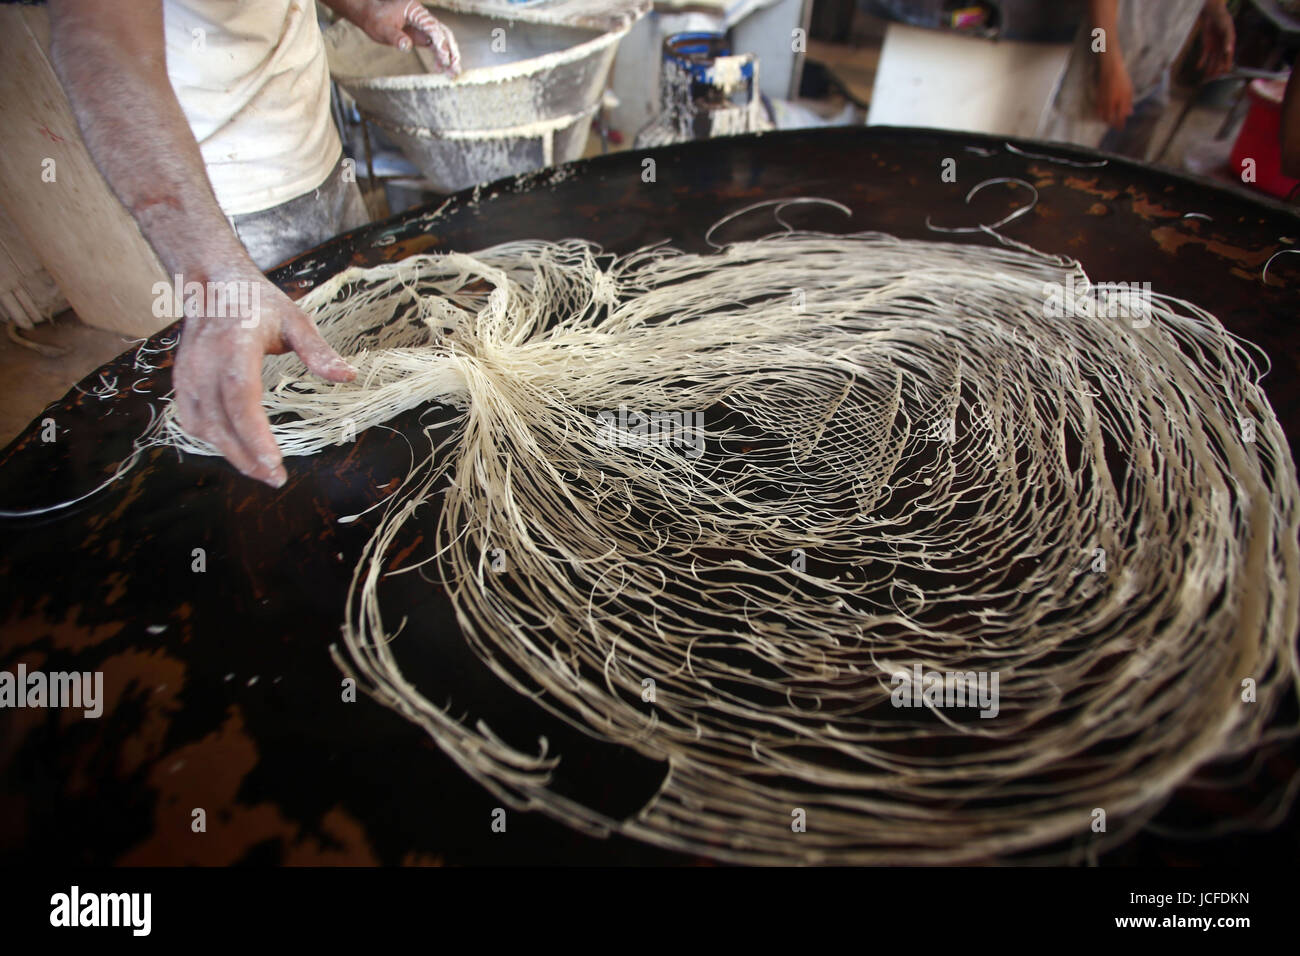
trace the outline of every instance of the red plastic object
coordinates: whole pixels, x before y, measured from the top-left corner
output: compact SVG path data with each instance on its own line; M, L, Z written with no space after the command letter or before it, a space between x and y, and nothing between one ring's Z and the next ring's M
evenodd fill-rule
M1241 177L1247 168L1246 160L1254 160L1254 181L1243 179L1245 183L1284 200L1300 185L1300 181L1282 174L1280 141L1281 107L1286 81L1258 79L1251 82L1249 89L1251 105L1244 123L1231 151L1231 169Z

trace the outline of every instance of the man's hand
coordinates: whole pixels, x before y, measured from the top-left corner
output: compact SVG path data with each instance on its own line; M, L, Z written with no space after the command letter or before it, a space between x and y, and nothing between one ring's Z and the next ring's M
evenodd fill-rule
M175 405L180 425L191 435L212 445L244 474L278 488L285 483L286 473L262 405L262 367L264 355L295 351L311 372L329 381L340 382L353 380L357 372L326 343L310 318L251 265L234 276L210 277L210 282L241 291L241 309L224 307L219 315L190 314L186 316L174 371Z
M1217 76L1232 69L1235 49L1235 27L1233 19L1226 6L1226 0L1207 0L1200 16L1201 30L1201 51L1197 66L1204 70L1207 77Z
M1115 129L1122 129L1133 112L1133 97L1134 93L1131 80L1121 57L1108 55L1101 58L1098 67L1097 100L1098 115L1102 120Z
M261 403L261 367L264 354L296 350L313 372L332 381L347 380L355 374L322 340L309 318L260 274L232 230L213 193L200 151L167 77L162 0L51 0L52 62L67 93L89 151L116 196L130 212L159 257L167 276L243 290L246 305L256 305L256 316L186 317L174 373L176 411L184 428L215 447L245 474L277 486L286 476Z
M1093 46L1097 59L1096 109L1099 118L1113 128L1122 129L1133 112L1133 88L1131 79L1125 65L1118 25L1118 0L1089 0L1088 18L1095 36L1099 33L1102 44L1100 48Z
M431 47L441 68L454 76L461 72L460 54L454 37L449 29L432 16L419 0L325 0L326 4L358 26L374 41L404 50L411 49L413 43L420 46Z

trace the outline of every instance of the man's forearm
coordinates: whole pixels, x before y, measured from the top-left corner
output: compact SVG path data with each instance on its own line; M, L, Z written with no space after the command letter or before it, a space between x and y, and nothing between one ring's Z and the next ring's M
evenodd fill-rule
M69 97L91 155L113 191L135 219L169 273L184 275L186 283L245 281L249 288L248 309L235 322L221 303L211 312L212 295L187 313L173 370L173 407L183 429L227 457L242 473L280 488L287 476L262 404L262 361L265 354L294 351L314 373L335 383L352 380L356 373L328 344L305 313L263 277L241 245L214 196L199 149L167 77L162 0L52 0L53 62Z
M1119 41L1118 18L1118 0L1088 0L1089 19L1093 29L1102 29L1104 38L1104 47L1099 54L1104 57L1113 57L1122 62L1122 52Z
M252 264L215 199L199 149L167 76L161 0L51 0L53 65L67 93L89 151L108 184L138 224L169 273L183 273L201 281L221 271L246 269Z

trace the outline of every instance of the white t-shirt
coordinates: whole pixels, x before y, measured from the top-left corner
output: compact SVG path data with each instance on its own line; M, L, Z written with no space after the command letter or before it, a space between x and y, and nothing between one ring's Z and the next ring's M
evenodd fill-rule
M314 0L164 0L167 71L175 93L198 142L219 204L229 216L266 210L317 188L331 173L341 157L341 143L330 113L329 75Z

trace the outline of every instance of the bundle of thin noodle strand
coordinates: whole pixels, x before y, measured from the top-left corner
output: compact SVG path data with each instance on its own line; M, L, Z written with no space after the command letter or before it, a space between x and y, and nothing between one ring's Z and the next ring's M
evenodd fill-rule
M1254 353L1196 305L1155 294L1145 314L1044 314L1050 289L1090 284L1077 263L1017 249L792 231L698 256L658 246L615 258L584 242L513 242L476 253L423 256L338 275L302 299L326 338L360 369L349 385L318 382L292 354L267 361L265 405L286 455L310 455L419 405L448 405L455 430L435 443L390 501L355 571L338 662L378 698L424 728L457 763L512 807L539 808L588 833L621 832L663 846L740 862L945 863L1002 858L1067 844L1106 847L1138 830L1197 768L1296 729L1268 725L1297 682L1297 483L1287 441L1261 389ZM636 814L615 820L561 792L546 739L505 741L479 720L431 701L401 674L401 643L436 638L403 631L381 605L383 578L402 573L437 574L454 604L464 638L504 682L565 722L666 764L663 786ZM999 712L894 706L895 674L998 674ZM618 411L702 413L702 442L680 432L646 438L609 426ZM434 546L387 570L396 547L434 519L421 505L441 495ZM211 452L180 431L170 413L162 418L163 440L192 452Z

